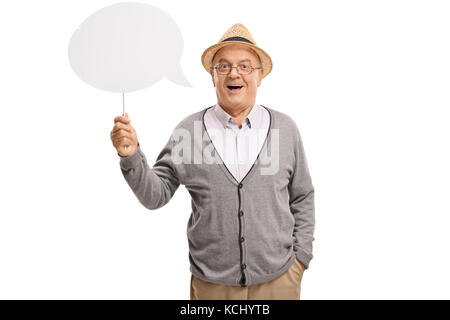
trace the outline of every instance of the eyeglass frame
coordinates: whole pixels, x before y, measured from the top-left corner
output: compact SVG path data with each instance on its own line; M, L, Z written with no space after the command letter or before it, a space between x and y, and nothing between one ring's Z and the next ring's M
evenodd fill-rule
M219 65L227 65L229 66L231 64L218 63L220 64L217 64L213 67L210 68L215 69L216 69L217 73L223 75L228 75L230 74L232 69L235 68L237 69L237 73L241 75L248 75L252 73L255 69L263 69L263 67L262 66L258 67L254 67L250 65L249 66L251 69L252 70L248 73L244 73L244 74L239 72L238 66L232 66L232 64L228 73L220 73L217 68L218 68Z

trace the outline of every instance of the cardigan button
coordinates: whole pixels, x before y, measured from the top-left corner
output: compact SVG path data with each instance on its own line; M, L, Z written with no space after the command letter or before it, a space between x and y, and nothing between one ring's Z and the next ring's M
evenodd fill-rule
M243 186L241 182L238 186L238 187L240 190Z
M241 267L242 269L246 269L246 264L242 264Z
M245 238L244 240L244 237L241 237L240 240L242 242L244 242Z
M242 210L239 212L239 216L243 216L244 212Z

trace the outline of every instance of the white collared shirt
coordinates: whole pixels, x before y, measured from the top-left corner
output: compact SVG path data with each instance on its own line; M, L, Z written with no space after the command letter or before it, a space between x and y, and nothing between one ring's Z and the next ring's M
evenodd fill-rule
M263 107L257 104L253 106L250 112L242 122L242 127L240 130L237 123L219 104L217 104L206 111L204 118L205 127L217 152L227 168L239 183L243 179L252 167L258 156L265 141L269 129L270 121L270 116L268 111Z

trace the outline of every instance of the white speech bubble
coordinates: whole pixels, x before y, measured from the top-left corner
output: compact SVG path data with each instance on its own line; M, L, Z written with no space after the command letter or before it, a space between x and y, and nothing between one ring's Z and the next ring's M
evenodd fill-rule
M70 41L68 52L70 64L80 79L96 88L108 91L125 93L143 89L159 81L164 77L179 85L191 87L182 70L179 61L183 48L183 40L180 30L174 20L165 12L158 8L147 4L134 2L125 2L112 5L99 10L87 18L74 33Z

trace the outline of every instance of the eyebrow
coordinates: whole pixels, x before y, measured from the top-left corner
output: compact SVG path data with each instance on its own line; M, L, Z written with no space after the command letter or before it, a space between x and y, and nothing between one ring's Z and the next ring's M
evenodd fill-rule
M218 60L218 62L222 62L222 61L230 63L228 62L231 62L223 58L222 58ZM245 59L238 62L240 63L246 61L252 62L251 61L250 59Z

